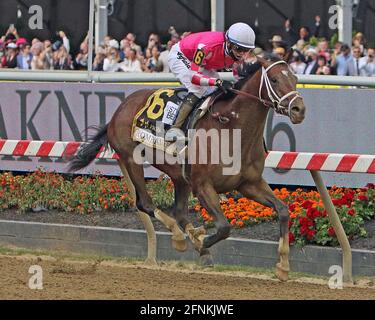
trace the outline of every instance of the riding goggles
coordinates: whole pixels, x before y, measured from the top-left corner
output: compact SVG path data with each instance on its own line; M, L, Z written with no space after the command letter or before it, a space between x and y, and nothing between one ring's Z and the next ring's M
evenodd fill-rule
M232 50L239 52L248 52L253 49L249 48L248 48L240 46L236 44L233 44L232 42Z

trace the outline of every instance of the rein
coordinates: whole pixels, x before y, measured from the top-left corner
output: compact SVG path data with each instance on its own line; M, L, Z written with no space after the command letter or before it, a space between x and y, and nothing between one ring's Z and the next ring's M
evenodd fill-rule
M240 95L253 99L257 100L261 102L266 106L269 107L273 107L274 105L270 102L264 100L254 95L250 94L246 92L235 89L231 88L233 89L228 89L232 92L236 94Z
M273 108L279 113L285 114L290 116L291 106L295 99L302 98L297 91L292 91L288 93L281 97L278 96L278 95L272 86L268 76L268 71L276 65L279 64L288 64L284 61L278 61L273 63L266 68L262 67L262 72L258 96L253 95L246 92L235 89L231 89L229 90L239 95L245 96L249 98L255 99L261 102L265 106ZM266 88L268 97L270 101L268 101L262 98L262 91L264 85ZM285 100L293 95L289 102L287 106L283 106L281 103Z

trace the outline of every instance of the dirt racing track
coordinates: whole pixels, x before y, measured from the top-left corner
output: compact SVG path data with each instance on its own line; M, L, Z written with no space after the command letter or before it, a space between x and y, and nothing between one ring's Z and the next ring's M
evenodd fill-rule
M275 279L271 273L258 273L247 271L219 271L215 269L204 269L194 264L186 264L170 262L162 262L157 266L148 266L139 261L100 260L92 258L80 258L41 256L28 254L18 255L6 253L0 255L0 288L0 299L174 299L255 299L259 300L272 299L291 299L295 300L314 299L375 299L375 288L373 282L368 280L360 280L353 286L342 289L329 289L326 279L308 278L292 275L291 280L287 282L281 282ZM43 271L43 290L29 289L29 280L32 275L28 272L31 265L39 265Z

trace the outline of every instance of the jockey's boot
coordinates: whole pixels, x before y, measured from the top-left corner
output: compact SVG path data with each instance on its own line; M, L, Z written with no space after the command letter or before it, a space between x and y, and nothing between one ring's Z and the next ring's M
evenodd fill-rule
M185 120L192 110L200 98L199 98L193 93L188 93L181 105L178 113L177 118L174 124L167 132L165 136L165 141L172 142L177 140L178 139L185 139L184 133L181 130L182 125L184 124Z

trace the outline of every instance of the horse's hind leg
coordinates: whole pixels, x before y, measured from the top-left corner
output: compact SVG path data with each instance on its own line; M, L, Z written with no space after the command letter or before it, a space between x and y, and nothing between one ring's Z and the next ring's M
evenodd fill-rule
M135 188L130 178L124 162L120 159L118 162L129 190L130 195L134 201L134 207L137 211L140 218L147 233L148 243L148 254L145 263L153 265L153 264L157 264L156 259L157 241L155 231L151 219L149 215L139 210L138 209L135 204L136 198L136 193Z
M194 228L193 224L187 219L186 215L188 211L188 201L189 195L191 190L189 185L185 181L182 177L179 179L173 179L174 186L175 190L175 198L174 215L177 222L189 237L193 244L195 248L200 254L201 256L209 253L207 249L202 252L202 242L205 234L205 230L203 226L196 228Z
M190 223L186 217L186 214L188 210L188 199L190 191L190 189L189 185L185 182L179 179L172 179L174 186L174 191L175 191L174 195L175 199L174 208L173 212L177 222L182 229L184 230L186 226L186 225Z
M150 196L147 191L144 176L144 172L143 165L135 163L135 161L130 157L122 157L124 165L134 186L136 195L136 206L138 210L147 213L149 216L157 218L160 221L172 232L172 244L175 249L179 251L185 251L187 247L185 236L177 224L176 220L169 216L161 210L155 207Z
M276 275L280 280L285 281L288 279L289 265L289 245L288 228L289 214L287 206L283 203L276 197L271 189L267 183L262 179L255 183L248 182L244 182L238 189L244 196L249 198L263 205L273 208L277 213L279 217L280 229L280 237L278 250L280 261L276 266Z

